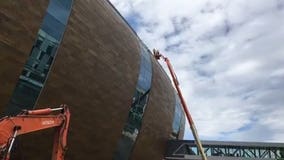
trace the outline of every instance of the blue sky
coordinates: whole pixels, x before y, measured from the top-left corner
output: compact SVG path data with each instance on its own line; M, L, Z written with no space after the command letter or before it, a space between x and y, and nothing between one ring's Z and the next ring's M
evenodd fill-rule
M207 140L218 140L284 142L284 16L284 0L278 0L178 0L174 1L166 0L110 0L128 21L140 37L150 49L156 48L170 58L177 73L184 94L197 127L200 137ZM187 125L185 139L193 139Z

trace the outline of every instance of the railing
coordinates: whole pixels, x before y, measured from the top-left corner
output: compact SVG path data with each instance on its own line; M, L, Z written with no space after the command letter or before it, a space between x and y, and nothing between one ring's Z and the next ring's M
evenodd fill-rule
M284 159L284 143L272 143L250 142L235 142L213 141L202 141L203 146L205 153L208 157L208 159L220 159L221 156L223 160L224 159L251 159L255 160L259 159L266 160L275 160ZM193 140L169 140L165 157L167 159L189 159L187 160L201 159L199 155L198 148Z

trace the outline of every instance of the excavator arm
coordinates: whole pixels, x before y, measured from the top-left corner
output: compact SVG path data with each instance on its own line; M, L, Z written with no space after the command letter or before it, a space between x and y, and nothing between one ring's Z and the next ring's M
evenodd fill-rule
M52 156L52 160L64 160L64 154L66 150L67 142L67 135L70 119L70 111L66 105L61 105L60 108L56 108L52 109L50 108L35 110L25 111L13 117L5 117L0 120L0 151L4 154L2 157L3 160L9 160L11 151L14 141L17 136L50 128L56 128L54 139L53 149ZM61 113L54 113L59 111Z

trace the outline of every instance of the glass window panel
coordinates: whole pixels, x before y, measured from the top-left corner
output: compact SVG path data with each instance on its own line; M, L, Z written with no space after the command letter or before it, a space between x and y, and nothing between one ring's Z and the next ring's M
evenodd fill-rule
M69 15L71 11L72 0L50 0L49 7L48 5L47 11L40 28L35 42L30 53L30 55L27 60L21 75L20 76L10 100L5 111L4 115L13 115L19 113L23 109L30 109L34 108L34 106L42 88L43 88L45 82L51 65L52 64L57 51L57 46L59 45L65 30L65 25L67 22Z
M65 25L64 25L53 16L48 13L47 13L45 17L44 21L41 27L41 29L47 33L51 36L55 38L55 39L59 41L61 38L63 34L65 29Z
M68 18L70 11L71 5L70 0L52 0L49 5L47 12L52 16L58 20L56 21L58 21L63 24L66 25L68 20Z
M128 160L136 140L137 136L139 133L142 124L142 120L143 116L148 100L149 95L148 95L151 87L152 73L152 66L150 58L150 54L146 48L145 50L145 46L141 44L141 57L140 68L135 94L134 92L133 101L131 107L126 124L122 132L122 138L119 140L117 150L114 155L114 159L117 160Z
M172 132L174 137L177 138L178 138L179 133L181 128L181 126L183 122L185 117L184 118L183 110L182 110L180 101L178 96L176 94L176 102L175 109L174 118L172 126L173 131L172 129Z

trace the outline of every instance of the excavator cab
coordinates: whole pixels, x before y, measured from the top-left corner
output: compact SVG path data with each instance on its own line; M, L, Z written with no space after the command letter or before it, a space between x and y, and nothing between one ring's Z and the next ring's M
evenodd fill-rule
M64 156L67 149L67 137L70 119L70 113L69 109L66 105L62 105L58 108L49 108L34 110L26 110L19 114L15 116L7 116L1 119L0 120L0 160L9 160L12 148L15 140L17 136L50 128L56 127L56 131L55 133L53 147L52 156L52 160L64 160Z

